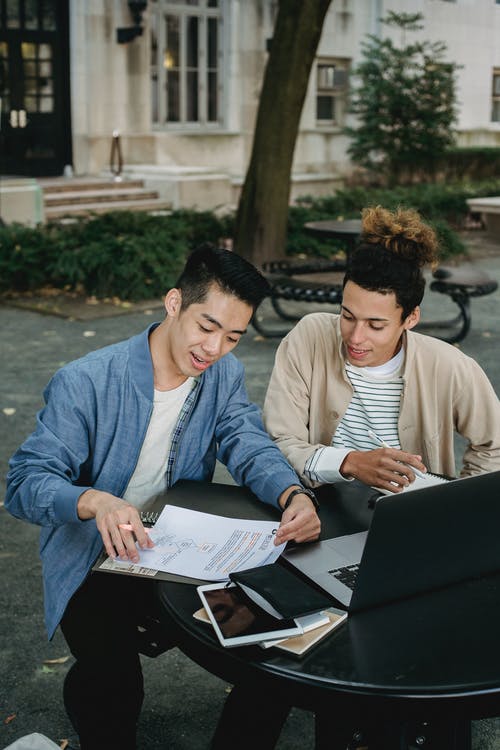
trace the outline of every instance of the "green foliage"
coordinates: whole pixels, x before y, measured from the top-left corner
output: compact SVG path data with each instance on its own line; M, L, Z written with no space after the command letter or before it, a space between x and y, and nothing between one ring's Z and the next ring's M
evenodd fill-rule
M399 46L390 38L379 38L370 34L362 47L363 59L353 72L359 83L353 91L350 111L357 116L358 125L344 129L351 139L348 152L355 162L384 178L390 185L413 181L415 175L435 176L438 163L447 148L453 144L453 124L456 118L455 73L457 65L443 61L446 49L444 43L428 41L405 43L406 32L420 29L421 14L390 13L381 22L401 29L402 42Z
M309 237L303 226L306 222L324 219L338 219L359 218L364 207L381 205L390 210L400 207L417 209L423 218L434 226L440 239L440 259L463 253L465 249L455 230L462 227L469 211L466 201L469 198L500 194L500 179L477 183L433 184L422 184L389 188L369 188L359 187L341 190L331 196L320 198L302 197L296 206L290 208L288 225L287 254L292 255L298 254L330 256L342 243L325 242L321 243Z
M478 146L474 147L457 147L448 149L437 167L440 179L455 182L465 179L478 181L495 178L500 174L500 148L494 147Z
M34 229L19 225L0 227L0 293L34 291L46 285L71 290L82 288L87 295L134 301L159 297L174 284L189 252L203 242L218 242L233 235L234 215L218 218L214 213L179 210L165 216L153 216L140 212L113 212L66 225L55 223ZM305 222L324 219L359 218L363 207L380 204L387 208L410 207L417 209L425 219L434 225L441 241L441 259L464 252L464 247L452 227L460 227L468 213L466 198L500 194L499 179L478 183L422 184L397 187L393 189L359 187L341 190L333 195L321 198L304 197L289 210L286 254L329 257L342 248L342 243L312 239L304 229Z
M21 291L27 291L32 290L44 284L54 261L55 249L50 241L50 236L45 232L18 224L14 224L9 227L0 227L0 291L15 289Z
M231 232L231 218L219 219L212 213L181 210L165 216L153 216L140 212L114 212L64 225L54 223L35 229L14 225L0 228L0 292L34 290L46 285L70 289L83 288L86 294L101 297L117 297L123 300L136 301L160 296L174 284L189 252L203 242L217 242Z

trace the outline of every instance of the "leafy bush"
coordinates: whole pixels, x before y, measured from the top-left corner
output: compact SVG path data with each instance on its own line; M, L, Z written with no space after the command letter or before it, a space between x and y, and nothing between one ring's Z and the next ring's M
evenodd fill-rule
M447 149L443 159L437 164L438 179L455 182L466 178L470 180L481 181L495 178L500 172L500 148L493 147L476 146L478 147L458 147Z
M81 286L87 295L114 297L134 301L160 296L174 284L190 251L205 241L216 243L231 231L231 217L219 220L213 213L182 210L163 216L154 216L139 212L112 212L66 225L54 223L35 229L14 225L0 228L0 292L33 290L45 285L74 289Z
M233 234L234 215L218 218L214 213L179 210L164 216L154 216L139 212L113 212L67 224L53 223L34 229L19 225L0 227L0 293L33 291L45 285L72 290L82 287L87 295L118 298L133 301L158 297L174 284L189 252L204 241L216 243ZM441 259L463 253L464 247L453 228L461 227L468 212L466 198L500 194L500 180L491 180L480 183L426 184L398 187L393 189L361 187L340 190L336 194L321 198L304 197L289 209L287 255L332 256L343 244L311 238L304 228L305 222L324 219L359 218L362 207L379 204L392 210L399 206L416 208L425 219L434 225L441 241Z
M287 254L293 255L300 254L330 256L337 245L332 242L322 243L310 238L304 228L305 222L326 219L338 219L359 218L363 207L381 205L390 210L400 207L413 208L419 211L423 219L439 228L439 234L441 241L441 259L465 252L464 246L454 230L462 227L466 218L470 212L466 202L468 198L500 194L500 180L491 180L479 183L421 184L388 188L356 187L340 190L333 195L319 198L303 197L290 209L289 216L287 247Z
M50 270L57 252L47 232L17 224L7 227L0 227L0 291L12 290L27 291L35 289L46 283L51 274Z

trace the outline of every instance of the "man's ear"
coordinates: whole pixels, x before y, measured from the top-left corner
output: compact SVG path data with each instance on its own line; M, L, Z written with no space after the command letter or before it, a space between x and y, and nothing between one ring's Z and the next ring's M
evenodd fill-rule
M182 294L180 289L174 288L169 290L165 297L164 303L167 315L171 317L178 317L181 309L182 301Z
M412 312L408 315L404 322L404 326L405 330L409 330L413 328L417 325L420 320L420 306L416 306Z

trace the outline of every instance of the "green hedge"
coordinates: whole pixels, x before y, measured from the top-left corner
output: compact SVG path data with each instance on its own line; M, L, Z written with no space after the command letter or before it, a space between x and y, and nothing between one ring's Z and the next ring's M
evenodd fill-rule
M469 198L491 195L500 195L500 179L476 183L422 184L389 188L356 187L337 191L334 195L320 198L302 197L290 210L286 253L290 255L301 254L331 255L332 242L326 243L309 237L304 229L305 222L326 219L360 218L361 211L365 206L381 205L391 210L401 207L417 209L424 219L436 228L440 239L442 259L465 252L465 247L454 230L462 228L469 211L466 201ZM342 243L336 243L340 249Z
M83 288L86 294L135 301L160 296L174 284L189 252L204 241L216 242L231 231L231 219L218 219L212 212L174 211L169 216L153 216L140 212L114 212L69 224L51 224L35 229L14 225L0 228L0 292L34 290L45 285L69 289Z
M457 147L447 150L441 164L438 165L439 179L450 181L457 181L467 178L470 180L479 181L489 179L495 179L500 173L500 147L486 147L476 146L474 147Z
M50 224L34 229L18 225L0 227L0 293L32 291L46 285L71 290L81 288L88 295L134 301L159 297L174 284L189 252L205 241L217 243L220 238L233 236L234 216L219 218L210 212L179 210L164 216L153 216L140 212L113 212L68 224ZM304 229L305 222L322 219L359 218L362 207L379 204L390 209L400 206L417 208L425 219L434 225L440 237L442 259L465 252L465 248L454 229L461 227L468 212L466 198L500 194L500 179L477 183L429 184L389 189L360 187L342 190L331 196L320 198L303 198L290 209L286 253L330 256L335 243L312 239Z

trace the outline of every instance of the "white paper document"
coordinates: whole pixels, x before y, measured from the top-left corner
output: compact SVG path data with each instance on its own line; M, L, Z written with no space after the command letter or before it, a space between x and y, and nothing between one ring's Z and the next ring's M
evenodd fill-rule
M168 505L166 505L154 527L150 529L149 535L156 547L142 551L139 547L140 561L134 566L210 581L226 580L232 572L275 562L287 544L274 545L275 534L280 521L264 521L229 518ZM131 563L114 560L114 565L129 568Z

